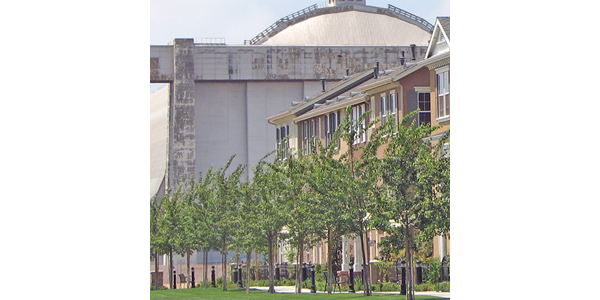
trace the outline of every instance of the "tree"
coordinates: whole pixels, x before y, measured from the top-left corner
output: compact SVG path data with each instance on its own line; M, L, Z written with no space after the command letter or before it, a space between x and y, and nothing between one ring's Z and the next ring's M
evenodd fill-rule
M286 224L286 216L282 201L283 188L284 178L280 172L274 171L280 167L275 166L282 164L282 161L277 159L272 163L265 162L266 156L253 168L254 177L251 186L251 191L253 203L251 209L253 214L259 217L254 220L259 230L259 234L267 243L267 252L269 272L269 293L275 293L274 282L274 246L279 236L281 231Z
M319 234L320 229L316 220L318 216L314 208L319 206L312 194L311 196L312 191L306 179L306 175L309 171L310 160L303 155L295 154L287 157L279 164L273 166L275 170L283 176L281 186L281 195L285 209L288 213L287 220L287 225L290 235L290 241L296 245L298 263L297 267L300 268L303 262L303 254L304 248L312 243L315 239L315 234ZM296 293L301 293L302 284L300 275L296 277Z
M170 288L173 288L173 279L172 275L173 265L173 253L181 252L179 239L181 238L181 234L183 227L180 208L181 208L180 202L182 197L181 191L181 187L171 196L166 196L161 199L160 205L162 209L162 213L158 223L159 236L161 236L161 243L166 254L169 254L169 269L168 273Z
M155 276L159 274L158 257L159 255L164 254L165 249L164 236L163 236L160 228L161 224L161 219L164 213L161 206L159 201L157 201L156 197L152 197L150 201L150 246L151 260L153 260L155 264ZM154 289L158 289L159 286L158 277L156 277Z
M189 200L188 212L187 216L189 221L189 225L194 229L191 233L195 242L196 250L202 249L203 253L203 268L204 272L203 285L204 290L208 288L208 251L216 247L218 239L212 227L212 225L218 216L219 212L210 209L211 201L213 197L212 193L211 184L215 174L210 167L203 179L201 172L196 183L192 178L192 184L189 191L190 195Z
M351 107L347 107L345 117L335 134L347 145L348 150L340 156L339 160L346 165L346 172L345 181L343 185L346 189L343 193L348 200L345 203L351 230L359 235L361 250L361 260L364 265L362 274L365 297L371 295L369 272L370 268L368 260L369 250L365 237L373 221L372 217L377 209L376 201L380 196L380 189L378 185L379 177L378 169L380 161L377 157L377 151L384 141L383 127L373 128L377 120L366 123L370 110L355 119L351 119L352 112ZM355 141L370 128L373 129L367 144L361 145Z
M235 231L240 227L240 222L238 217L239 211L239 207L240 191L239 187L241 175L244 173L244 166L240 165L228 176L227 172L235 155L230 158L225 167L219 169L213 179L213 194L210 209L219 213L219 218L214 219L213 228L219 239L219 246L222 257L222 273L223 291L227 291L227 259L228 245L231 241Z
M347 207L348 197L347 187L345 181L349 173L346 165L333 157L337 153L335 142L325 146L318 141L316 142L317 150L309 156L312 161L310 172L307 172L307 179L311 187L315 192L313 195L319 205L315 209L320 217L319 222L323 225L322 228L326 228L327 250L327 292L332 294L332 284L334 248L334 242L341 236L349 232L351 221L346 209L332 209L332 207Z
M407 299L414 300L412 251L414 247L415 237L426 238L432 238L436 234L446 234L449 229L449 158L443 154L443 146L449 135L449 131L438 143L433 143L428 139L432 132L440 127L432 127L427 125L417 126L407 123L417 112L413 112L404 117L401 124L393 127L396 133L389 132L390 139L384 157L381 161L381 179L385 197L381 204L385 209L383 216L397 223L399 228L397 232L403 241L406 255L407 267Z

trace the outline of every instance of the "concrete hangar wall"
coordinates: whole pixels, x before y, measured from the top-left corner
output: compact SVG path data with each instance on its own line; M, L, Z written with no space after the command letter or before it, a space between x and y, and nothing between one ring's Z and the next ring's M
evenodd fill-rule
M200 172L205 173L210 166L217 168L224 166L230 156L236 154L234 164L256 164L261 157L275 149L275 130L265 119L290 107L292 101L301 101L322 91L321 80L340 81L345 76L371 69L379 62L380 68L386 69L400 66L402 57L407 62L422 60L425 53L430 32L422 28L424 24L417 24L419 37L414 43L406 45L333 45L329 46L285 45L267 45L264 40L262 45L228 45L220 43L197 43L192 39L176 39L169 45L150 46L150 83L170 83L169 93L163 93L164 97L151 97L152 107L157 107L163 115L155 118L167 118L168 133L157 135L152 133L163 130L155 126L164 126L164 122L151 123L151 156L167 154L166 160L155 160L151 162L151 195L163 196L165 189L175 189L187 178ZM321 18L324 23L329 19L342 22L332 17L337 13L348 13L334 8L315 8L295 22L299 24L309 19ZM391 36L403 33L388 31L374 33ZM377 19L390 12L384 9L378 9ZM279 33L294 29L290 22ZM365 5L364 10L373 9ZM398 18L388 17L396 22ZM416 35L414 29L409 35Z

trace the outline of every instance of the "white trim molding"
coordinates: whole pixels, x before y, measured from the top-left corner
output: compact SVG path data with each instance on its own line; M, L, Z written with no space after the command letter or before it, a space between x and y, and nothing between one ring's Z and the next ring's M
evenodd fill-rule
M445 122L450 120L450 115L448 115L441 117L436 119L436 120L438 123Z

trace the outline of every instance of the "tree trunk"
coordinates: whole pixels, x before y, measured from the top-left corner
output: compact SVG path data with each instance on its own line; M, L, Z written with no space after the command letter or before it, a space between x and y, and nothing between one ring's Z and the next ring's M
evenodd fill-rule
M332 261L333 257L332 248L332 231L331 226L329 226L327 236L328 236L327 249L328 253L327 268L327 293L330 294L332 293L332 279L331 281L332 275Z
M256 250L256 248L254 253L255 259L255 271L256 269L255 276L255 280L258 281L259 279L258 269L259 265L258 260L258 254Z
M190 267L190 260L191 250L189 249L188 248L186 253L187 267L187 278L188 276L187 284L187 288L189 289L191 284Z
M268 239L268 264L269 272L268 270L269 280L269 287L268 292L271 293L275 293L274 284L273 260L273 240L274 238L272 234L269 234ZM256 273L258 274L258 267Z
M203 253L204 257L203 264L204 276L203 285L204 289L207 289L208 287L208 250L207 248L203 248Z
M363 264L362 273L363 284L364 294L365 296L369 296L371 295L369 283L368 278L368 262L366 259L365 243L364 238L365 234L363 232L363 225L361 222L359 231L360 236L361 250L361 255Z
M168 273L169 281L169 288L172 289L173 289L173 258L172 249L169 249L169 269L167 273Z
M251 259L251 255L252 251L251 251L247 252L246 273L247 271L246 282L246 294L249 294L250 280L250 271Z
M298 247L298 262L296 276L296 292L297 294L301 294L302 284L302 272L303 254L302 256L303 248L303 239L300 239L300 241Z
M415 296L414 295L414 291L412 275L412 253L410 247L411 235L410 230L410 226L408 223L405 227L405 249L407 265L406 268L407 275L407 279L406 283L407 285L406 292L407 290L406 297L407 300L414 300Z
M226 236L224 235L222 239L223 244L222 257L222 282L223 286L222 289L223 291L227 291L227 266L228 268L227 261L227 253Z
M155 264L155 281L154 279L155 285L155 289L158 289L159 285L158 280L159 267L158 258L158 252L154 252L155 260L154 258Z

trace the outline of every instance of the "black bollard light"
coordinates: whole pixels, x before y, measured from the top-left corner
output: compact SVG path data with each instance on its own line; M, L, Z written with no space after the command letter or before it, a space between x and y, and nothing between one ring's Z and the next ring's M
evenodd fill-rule
M403 259L401 262L401 272L402 276L401 289L400 295L406 295L406 263Z
M275 280L280 280L280 274L279 263L276 263L275 266L276 266L275 269Z
M243 277L242 274L243 276L242 270L242 266L240 263L238 266L238 288L243 288L242 277Z
M195 278L194 267L192 267L191 270L192 274L191 272L191 277L192 283L191 281L192 285L192 288L195 288Z
M306 264L304 261L302 264L302 272L301 276L302 274L301 280L304 281L307 279L307 275Z
M315 269L314 264L311 264L310 269L311 274L311 278L312 284L310 288L311 288L310 294L311 293L316 293L315 276Z
M420 261L416 261L416 284L421 284L422 282L422 262Z
M238 272L237 269L237 265L232 264L233 268L233 276L232 281L235 283L237 283L237 276Z
M173 274L173 289L177 289L176 278L176 272L174 269Z
M349 293L355 293L354 284L353 264L352 260L349 264Z
M212 287L216 287L215 272L215 266L212 266L211 276L212 286Z

